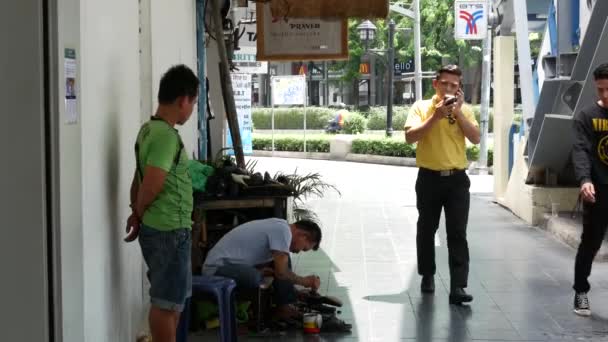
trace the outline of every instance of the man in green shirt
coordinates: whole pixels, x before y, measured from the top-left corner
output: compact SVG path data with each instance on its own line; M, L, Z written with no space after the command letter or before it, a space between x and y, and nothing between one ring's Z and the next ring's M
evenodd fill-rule
M144 259L148 267L148 276L150 283L151 308L149 314L149 324L154 342L175 342L177 325L186 300L191 294L191 217L193 205L192 192L192 182L187 168L188 156L175 125L183 125L191 116L198 94L199 80L189 67L179 65L171 68L164 74L160 82L158 97L159 106L154 116L140 128L135 148L136 169L130 193L132 213L127 222L127 236L124 241L131 242L138 238Z

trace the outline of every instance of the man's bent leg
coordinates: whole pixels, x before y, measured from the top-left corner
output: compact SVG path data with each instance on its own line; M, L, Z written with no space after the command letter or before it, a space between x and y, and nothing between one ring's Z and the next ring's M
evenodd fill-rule
M466 173L450 176L450 184L445 207L447 243L449 255L449 263L451 284L451 288L467 288L469 268L469 254L466 229L467 231L468 218L470 206L470 192L469 194L470 181Z
M255 268L251 266L247 265L233 264L228 264L220 267L216 270L215 275L224 277L229 278L235 280L237 287L244 289L255 289L259 287L262 282L263 278L261 272Z
M423 276L433 276L436 270L435 257L435 235L439 224L442 207L442 199L440 185L436 176L428 174L421 170L418 175L415 188L416 192L417 206L419 214L417 225L417 234L416 238L418 273Z

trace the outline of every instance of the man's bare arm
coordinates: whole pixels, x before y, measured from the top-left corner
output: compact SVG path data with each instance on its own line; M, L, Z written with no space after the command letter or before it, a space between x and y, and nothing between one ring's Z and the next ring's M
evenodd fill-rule
M410 127L406 129L405 136L406 142L410 144L416 143L424 137L437 120L435 116L433 116L427 120L423 122L419 125L414 127Z
M167 172L159 168L151 166L146 166L143 180L138 188L136 204L135 205L135 212L137 216L141 218L147 208L151 205L162 190L167 174Z
M291 271L288 266L289 261L289 257L287 253L274 251L272 252L274 263L274 271L275 275L278 279L285 280L297 285L306 286L304 277L301 277Z
M137 169L134 174L130 190L130 204L133 211L135 211L136 207L137 198L139 189L139 177Z
M433 108L429 110L434 110L433 114L425 121L416 126L410 127L406 127L405 137L407 143L412 144L417 142L423 138L437 121L446 116L448 108L446 105L445 107L442 100Z
M464 114L462 110L458 110L455 116L457 122L466 138L473 144L480 144L480 129L469 120Z

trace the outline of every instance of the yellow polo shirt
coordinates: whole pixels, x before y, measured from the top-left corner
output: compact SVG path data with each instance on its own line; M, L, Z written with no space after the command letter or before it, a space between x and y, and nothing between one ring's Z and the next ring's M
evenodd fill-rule
M442 170L459 169L463 169L467 168L468 163L466 155L466 146L464 134L458 123L450 124L448 118L443 118L435 123L424 137L417 143L416 154L416 160L417 166L437 171ZM417 101L411 108L405 124L405 129L417 126L431 117L435 111L435 107L439 100L435 95L432 99L428 100ZM479 127L472 110L466 103L462 107L462 112L466 118L472 122L475 126Z

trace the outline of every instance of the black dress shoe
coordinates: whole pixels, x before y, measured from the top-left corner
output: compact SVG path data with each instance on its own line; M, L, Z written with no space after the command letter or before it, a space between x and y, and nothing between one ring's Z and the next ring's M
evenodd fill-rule
M453 288L451 292L449 298L449 300L450 304L454 304L459 305L465 303L467 303L473 301L473 296L465 292L464 288Z
M435 289L434 277L432 276L424 276L422 277L421 286L421 292L426 293L434 293Z

